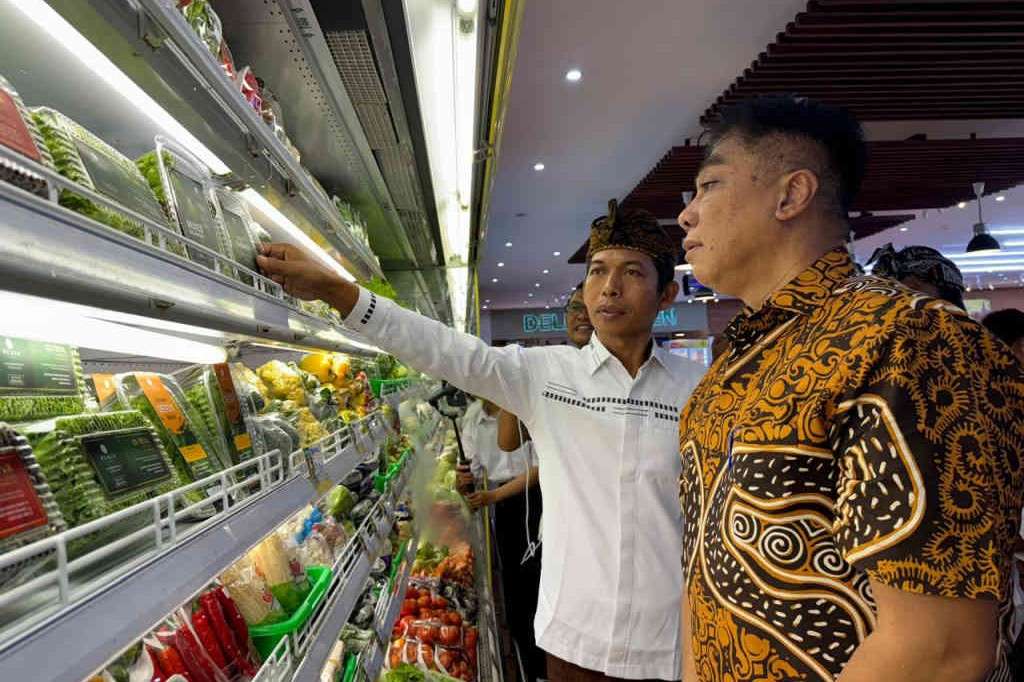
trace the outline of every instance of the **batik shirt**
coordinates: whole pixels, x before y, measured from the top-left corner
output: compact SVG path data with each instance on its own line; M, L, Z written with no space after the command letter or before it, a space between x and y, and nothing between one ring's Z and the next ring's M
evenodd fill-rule
M1010 680L1006 665L1010 560L1024 483L1019 456L1024 445L1024 386L1018 364L1003 345L958 309L915 293L889 280L859 275L844 249L830 252L767 301L760 310L743 312L728 326L729 352L716 360L681 415L681 430L684 591L688 600L692 653L701 682L772 680L833 680L875 626L876 613L868 579L905 591L954 598L999 600L1001 637L991 680Z

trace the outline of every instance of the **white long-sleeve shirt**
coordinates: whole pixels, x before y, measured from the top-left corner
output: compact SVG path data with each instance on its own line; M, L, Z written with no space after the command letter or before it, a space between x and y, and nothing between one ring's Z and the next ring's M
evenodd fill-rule
M461 428L461 436L466 455L470 460L471 472L478 481L486 470L488 482L493 488L528 472L529 468L537 464L530 442L526 442L519 448L511 452L502 451L497 444L499 422L497 415L487 415L480 402L468 409L463 418Z
M542 575L534 632L540 648L568 662L615 677L678 679L682 528L678 494L679 473L678 422L679 412L703 373L703 367L655 347L634 378L600 341L598 332L582 350L566 346L493 348L476 338L404 309L363 289L344 325L419 370L488 399L521 418L531 433L540 465L540 484L544 501Z

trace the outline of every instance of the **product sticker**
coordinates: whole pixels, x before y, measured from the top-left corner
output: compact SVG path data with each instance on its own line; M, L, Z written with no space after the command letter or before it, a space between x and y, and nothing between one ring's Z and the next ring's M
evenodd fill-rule
M0 87L0 143L36 161L41 161L41 156L28 128L21 116L19 109L13 97L4 89Z
M172 473L154 436L148 428L142 428L82 437L80 441L103 489L110 496L130 491L171 478Z
M247 433L243 434L239 434L234 437L234 442L236 450L241 451L239 452L252 448L251 436Z
M78 390L73 350L68 346L57 344L0 336L0 395L8 394L41 393L59 395L76 395Z
M184 458L190 464L207 458L207 454L202 446L203 445L197 444L179 446L179 450Z
M140 372L135 375L144 393L160 419L164 426L174 434L180 434L184 431L186 424L185 416L159 377L154 374Z
M90 377L92 378L96 395L101 407L107 405L113 398L116 392L116 386L114 380L113 375L108 373L95 373Z

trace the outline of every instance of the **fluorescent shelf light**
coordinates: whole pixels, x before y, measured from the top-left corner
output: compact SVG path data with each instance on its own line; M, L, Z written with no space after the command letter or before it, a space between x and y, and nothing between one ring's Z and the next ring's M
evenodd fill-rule
M55 43L63 46L71 59L76 59L116 90L141 113L151 120L168 136L182 145L205 163L214 173L223 174L231 170L222 161L144 91L58 13L42 0L17 0L12 4L52 37Z
M1003 228L1001 229L997 229L989 230L989 233L995 235L999 236L1004 235L1024 235L1024 228Z
M247 188L240 193L243 197L297 242L321 261L348 281L355 281L355 277L335 259L328 254L305 233L253 188Z
M225 362L228 357L223 346L194 340L105 320L111 312L90 307L8 292L0 292L0 306L5 312L0 318L0 334L42 341L96 349L128 355L154 357L188 363L211 364ZM200 333L185 325L179 325L192 333Z

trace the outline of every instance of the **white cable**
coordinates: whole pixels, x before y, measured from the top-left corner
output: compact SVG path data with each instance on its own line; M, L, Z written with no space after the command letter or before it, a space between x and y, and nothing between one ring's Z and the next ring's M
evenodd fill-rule
M529 455L529 449L532 449L532 443L528 443L525 439L521 420L516 417L520 441L520 448L524 450L525 456L524 461L526 481L526 485L524 493L526 499L525 510L525 521L524 521L527 543L527 548L521 561L521 565L526 564L529 560L535 556L541 545L542 539L536 542L531 539L530 526L530 505L529 500L531 459Z

